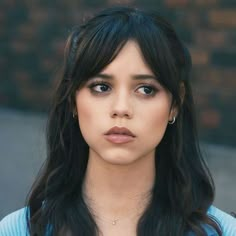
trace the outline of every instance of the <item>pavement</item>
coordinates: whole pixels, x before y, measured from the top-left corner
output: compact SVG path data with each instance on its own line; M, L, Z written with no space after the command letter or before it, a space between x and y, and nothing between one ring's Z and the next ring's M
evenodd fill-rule
M46 153L45 148L45 134L46 116L43 114L24 112L0 108L0 219L7 214L24 206L26 196L45 158ZM235 183L236 179L236 148L229 147L210 144L202 144L203 152L207 158L206 159L215 181L216 189L216 197L214 203L214 205L227 212L236 211L236 187Z

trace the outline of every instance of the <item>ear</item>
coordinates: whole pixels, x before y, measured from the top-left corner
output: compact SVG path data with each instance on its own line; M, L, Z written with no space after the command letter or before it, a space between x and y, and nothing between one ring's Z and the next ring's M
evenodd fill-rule
M72 112L73 117L74 119L77 115L77 109L75 105Z
M169 115L169 119L168 120L170 123L177 117L178 113L178 108L176 104L177 103L173 103L171 107L171 109Z
M169 116L169 122L173 121L174 117L177 118L179 110L178 107L178 105L174 102L171 107L170 113ZM185 96L185 87L184 82L181 82L179 87L179 91L181 103L181 105L183 104Z

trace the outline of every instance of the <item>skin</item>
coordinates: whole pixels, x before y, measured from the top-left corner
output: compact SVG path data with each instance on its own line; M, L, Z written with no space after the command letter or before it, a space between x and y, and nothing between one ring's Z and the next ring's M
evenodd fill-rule
M155 78L154 74L147 65L144 60L139 47L134 41L128 41L115 59L94 78L90 78L87 82L76 94L76 107L79 125L83 136L89 146L89 158L87 170L84 182L84 195L88 205L91 207L97 217L96 221L104 235L135 235L135 227L138 219L138 215L144 210L150 198L150 192L153 185L155 174L154 160L156 148L162 139L169 121L178 114L176 108L171 106L172 102L172 95L162 87ZM113 143L106 139L105 133L114 126L121 127L125 127L131 131L135 136L130 142L124 143ZM117 225L113 227L111 220L118 218Z

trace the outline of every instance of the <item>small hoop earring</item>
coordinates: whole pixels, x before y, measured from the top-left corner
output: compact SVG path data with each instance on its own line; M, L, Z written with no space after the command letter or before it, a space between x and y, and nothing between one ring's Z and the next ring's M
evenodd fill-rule
M174 115L173 120L169 121L168 120L168 124L172 124L170 125L174 124L176 119Z

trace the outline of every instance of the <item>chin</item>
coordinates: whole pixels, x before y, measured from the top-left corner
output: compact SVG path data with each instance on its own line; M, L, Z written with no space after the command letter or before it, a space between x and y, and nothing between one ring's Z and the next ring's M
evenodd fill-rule
M115 156L109 156L109 158L103 157L103 161L104 161L112 165L121 165L119 166L126 165L131 165L137 162L138 160L138 158L133 158L130 156L127 157L127 155L123 156L119 155Z
M128 165L132 163L132 162L133 161L122 158L117 157L115 158L103 159L107 164L114 165Z
M148 161L148 156L147 156L142 153L136 153L132 150L118 149L119 150L113 149L108 149L104 150L96 150L98 151L92 150L90 153L90 158L95 158L97 161L98 164L99 162L102 166L104 163L104 165L108 164L109 165L120 165L120 166L136 164L140 162L140 163L146 160Z

